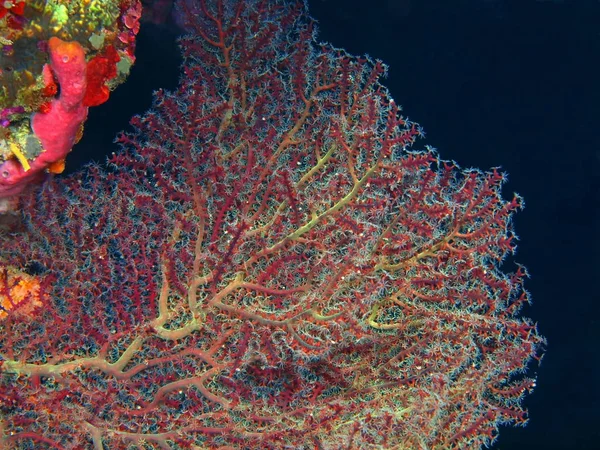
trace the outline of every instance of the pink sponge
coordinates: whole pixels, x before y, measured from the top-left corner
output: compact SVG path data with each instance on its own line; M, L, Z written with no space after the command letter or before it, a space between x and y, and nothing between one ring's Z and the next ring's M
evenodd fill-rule
M82 103L86 90L86 63L84 50L78 42L65 42L53 36L48 43L50 55L50 64L60 87L60 96L51 102L51 110L47 113L37 113L32 116L32 127L34 132L40 140L45 151L40 156L44 161L51 162L64 158L73 146L79 128L86 118L88 109Z
M53 36L48 43L48 47L50 55L50 67L60 87L60 96L52 100L50 111L46 113L33 113L31 121L32 129L41 142L43 151L37 158L30 162L30 168L25 170L20 163L14 160L9 160L0 165L0 200L15 196L22 192L27 185L39 178L50 165L64 159L74 145L79 128L86 118L88 110L82 103L86 89L86 63L84 50L78 42L66 42ZM0 213L2 208L0 201Z

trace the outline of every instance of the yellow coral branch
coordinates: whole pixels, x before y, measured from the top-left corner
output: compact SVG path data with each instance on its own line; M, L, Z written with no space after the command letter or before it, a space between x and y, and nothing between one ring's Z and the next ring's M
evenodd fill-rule
M25 171L26 171L30 170L30 166L28 161L24 154L22 153L20 149L15 143L11 142L9 145L11 151L15 156L21 164L24 170Z

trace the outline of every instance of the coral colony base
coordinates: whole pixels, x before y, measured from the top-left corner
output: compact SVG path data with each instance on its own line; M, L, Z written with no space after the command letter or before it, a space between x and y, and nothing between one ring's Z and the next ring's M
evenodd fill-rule
M142 448L181 449L479 449L495 440L500 425L523 425L527 420L521 402L536 383L524 374L530 360L539 359L543 340L530 320L519 317L519 308L530 300L523 287L526 271L517 265L509 274L502 270L515 245L511 217L523 204L518 196L506 201L499 195L505 176L497 171L462 170L430 149L411 150L421 128L406 119L379 80L387 68L380 62L354 56L315 41L314 25L302 4L271 0L180 1L179 13L189 33L181 42L185 65L177 92L158 92L152 110L131 120L135 131L119 136L120 148L105 167L89 166L83 173L51 182L23 208L23 230L0 238L0 443L3 448L100 449Z

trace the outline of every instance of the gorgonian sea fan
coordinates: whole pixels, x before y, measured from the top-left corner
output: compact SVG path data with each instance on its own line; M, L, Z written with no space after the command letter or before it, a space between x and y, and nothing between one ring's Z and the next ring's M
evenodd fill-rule
M522 375L530 358L539 358L542 341L532 322L517 315L528 296L523 289L524 268L505 274L500 265L514 249L511 216L522 204L518 197L506 202L499 194L505 176L497 171L462 170L430 150L409 150L421 129L406 119L379 80L386 70L381 62L352 56L315 40L314 27L302 5L272 0L189 0L178 4L189 34L181 40L184 61L182 78L177 92L158 92L152 110L131 120L135 131L118 137L123 148L110 159L108 167L89 166L82 174L49 184L24 211L24 231L2 236L0 285L6 306L1 326L0 442L7 448L153 448L292 449L389 448L418 449L478 448L494 440L499 424L521 424L527 420L520 403L534 381ZM44 306L26 311L9 301L22 273L37 280L30 299Z

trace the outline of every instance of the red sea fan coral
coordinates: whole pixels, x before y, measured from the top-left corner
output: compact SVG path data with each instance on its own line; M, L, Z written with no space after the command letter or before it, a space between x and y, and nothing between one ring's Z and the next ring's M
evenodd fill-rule
M409 150L421 129L404 117L379 80L387 68L380 62L354 57L315 41L314 30L301 5L256 0L180 2L178 7L190 34L181 40L185 60L181 85L175 93L158 92L152 111L131 120L136 131L118 138L124 148L110 159L109 168L89 167L82 178L49 185L23 219L27 232L1 239L0 258L14 267L33 267L49 307L25 321L11 316L1 323L0 440L7 448L199 448L340 449L397 448L424 449L479 448L495 439L499 424L522 424L527 420L520 401L535 383L523 374L529 360L539 357L542 340L532 322L517 315L528 294L523 290L524 268L504 274L502 264L514 250L511 216L522 205L519 196L506 202L499 193L505 176L498 172L462 171L430 150Z

